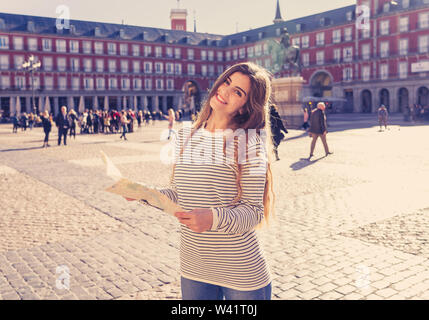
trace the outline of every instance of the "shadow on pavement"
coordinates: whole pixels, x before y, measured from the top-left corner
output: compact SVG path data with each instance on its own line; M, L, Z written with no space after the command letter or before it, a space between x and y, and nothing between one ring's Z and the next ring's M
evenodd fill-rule
M326 157L327 156L324 156L314 160L310 160L307 158L300 158L300 160L292 164L290 167L291 168L295 171L297 171L305 168L316 163Z
M30 150L43 149L43 146L38 146L36 147L23 148L9 149L0 149L0 152L5 152L22 151L26 151Z

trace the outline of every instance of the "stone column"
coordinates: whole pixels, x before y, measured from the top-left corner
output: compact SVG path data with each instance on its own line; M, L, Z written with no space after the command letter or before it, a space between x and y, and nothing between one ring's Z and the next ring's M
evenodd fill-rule
M10 99L10 116L15 115L16 111L16 99L18 98L11 96Z

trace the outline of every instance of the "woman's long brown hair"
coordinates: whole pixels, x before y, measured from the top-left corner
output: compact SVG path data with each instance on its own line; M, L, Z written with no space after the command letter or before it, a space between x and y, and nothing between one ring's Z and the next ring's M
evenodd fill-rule
M270 216L272 216L275 197L273 189L273 179L271 169L271 164L273 156L273 146L270 125L270 117L269 102L271 94L271 81L270 76L266 70L253 63L248 62L236 64L228 69L217 79L209 93L207 98L192 128L191 134L183 145L179 157L180 158L188 141L197 130L202 128L207 121L211 117L212 110L210 103L211 98L217 93L219 87L234 73L239 72L249 77L251 84L247 101L243 107L244 111L240 114L238 113L232 118L231 129L243 129L247 132L248 129L255 129L259 135L263 129L265 137L262 144L267 158L267 164L265 188L263 200L265 221L268 222ZM236 177L236 181L238 192L233 204L240 201L242 194L241 180L242 170L242 166L238 161L238 155L237 144L235 144L235 161L237 168ZM172 179L174 178L175 166L174 163ZM226 147L224 142L224 153Z

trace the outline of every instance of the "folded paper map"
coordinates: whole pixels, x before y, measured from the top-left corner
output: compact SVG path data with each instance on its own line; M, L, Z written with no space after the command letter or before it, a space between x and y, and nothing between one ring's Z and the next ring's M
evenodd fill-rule
M116 180L116 179L120 179L118 182L106 189L106 191L117 194L129 199L134 199L149 205L172 215L176 212L180 211L184 211L181 207L165 195L155 189L147 187L141 184L133 182L127 179L123 178L120 172L109 158L102 152L103 160L107 166L107 174Z

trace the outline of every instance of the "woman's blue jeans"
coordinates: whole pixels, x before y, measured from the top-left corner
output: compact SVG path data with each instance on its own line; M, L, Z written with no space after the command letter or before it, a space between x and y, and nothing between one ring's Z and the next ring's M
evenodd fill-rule
M271 300L271 283L265 287L257 290L249 291L242 291L211 284L196 281L181 277L181 281L182 299L185 300L255 300Z

